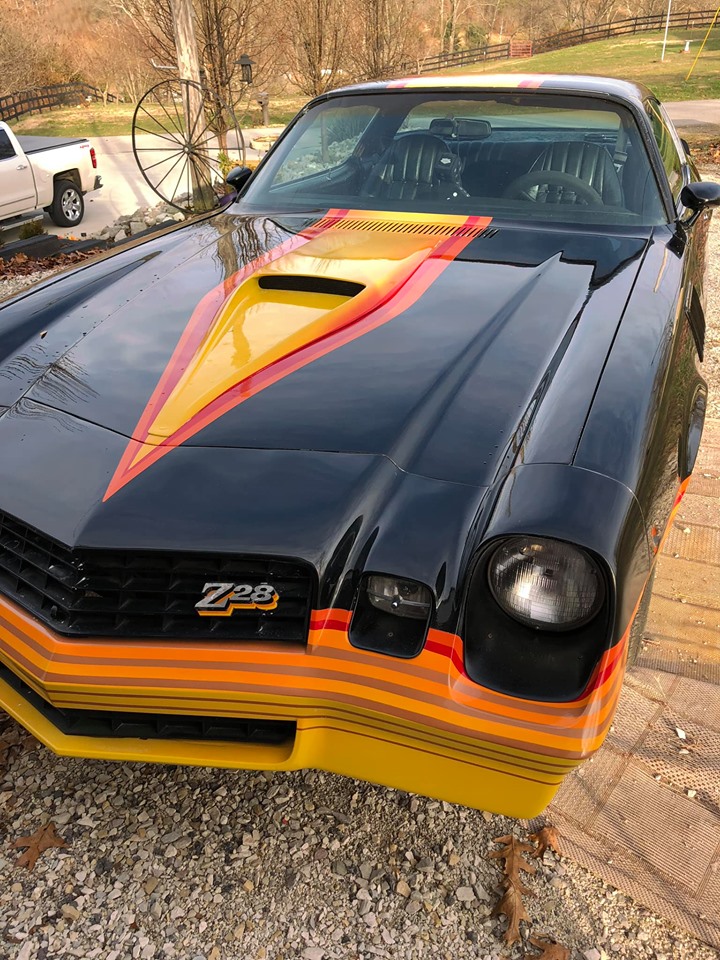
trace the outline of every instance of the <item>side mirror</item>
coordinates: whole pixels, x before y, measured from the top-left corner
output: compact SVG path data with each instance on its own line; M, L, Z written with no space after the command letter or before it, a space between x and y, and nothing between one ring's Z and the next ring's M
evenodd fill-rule
M682 204L693 212L689 219L681 222L685 228L693 225L704 210L708 208L720 206L720 184L708 181L700 181L686 185L681 192L680 199Z
M247 182L251 176L253 171L249 168L244 166L237 166L230 171L226 177L226 183L234 189L238 194Z

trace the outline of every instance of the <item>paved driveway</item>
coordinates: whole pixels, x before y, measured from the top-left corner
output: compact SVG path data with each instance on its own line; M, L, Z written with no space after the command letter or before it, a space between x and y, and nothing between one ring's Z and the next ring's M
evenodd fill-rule
M713 100L669 102L665 104L667 112L675 124L687 128L712 125L720 127L720 99Z
M139 208L158 204L160 199L147 183L139 170L132 151L132 141L130 136L90 137L98 156L98 166L103 182L103 189L85 195L86 210L82 223L76 228L57 228L46 213L44 219L45 230L60 236L79 236L97 233L123 215L131 214ZM3 236L6 242L16 239L18 231L9 231ZM255 131L244 131L247 141ZM154 154L148 153L149 164L156 159ZM248 156L257 156L256 151L248 150ZM158 143L153 137L148 142Z

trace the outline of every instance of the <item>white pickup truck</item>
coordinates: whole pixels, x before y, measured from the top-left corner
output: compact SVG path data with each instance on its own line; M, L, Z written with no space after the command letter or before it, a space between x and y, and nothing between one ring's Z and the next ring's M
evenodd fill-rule
M0 221L16 218L21 219L26 215L42 209L48 212L54 223L60 226L76 226L84 216L84 195L103 186L98 174L95 150L86 139L68 139L41 137L16 137L6 123L0 121Z

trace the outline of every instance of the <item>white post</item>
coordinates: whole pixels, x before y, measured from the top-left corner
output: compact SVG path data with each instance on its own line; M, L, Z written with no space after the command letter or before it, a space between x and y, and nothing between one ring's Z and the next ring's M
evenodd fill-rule
M672 0L668 0L668 6L666 20L664 37L661 57L661 61L664 61L667 41L669 26Z

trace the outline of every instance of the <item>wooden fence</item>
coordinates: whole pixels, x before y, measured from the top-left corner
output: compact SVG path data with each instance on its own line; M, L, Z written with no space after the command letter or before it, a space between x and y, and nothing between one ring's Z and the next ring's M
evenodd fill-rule
M0 119L6 121L14 120L28 114L37 113L56 107L82 103L89 99L96 101L103 100L114 102L117 98L110 94L105 95L100 89L84 83L75 82L46 86L10 94L0 98Z
M664 29L666 15L662 13L648 16L640 16L561 32L534 40L532 44L533 55L608 38ZM511 40L501 43L433 56L401 65L398 69L398 74L425 73L452 67L478 64L511 58ZM672 13L670 17L670 27L684 29L705 28L711 25L716 9L707 10ZM720 30L720 21L716 24Z

